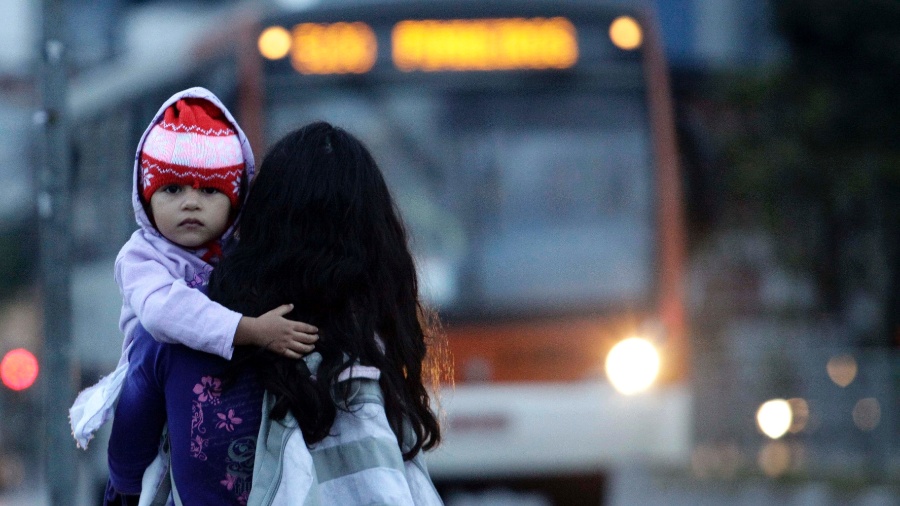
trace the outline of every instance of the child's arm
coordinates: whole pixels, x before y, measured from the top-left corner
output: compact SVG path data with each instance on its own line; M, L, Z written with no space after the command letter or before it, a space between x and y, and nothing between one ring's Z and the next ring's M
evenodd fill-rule
M129 248L127 244L117 257L115 276L125 303L148 332L158 341L183 344L197 350L215 354L230 360L235 344L260 344L289 357L297 357L301 351L308 349L317 337L305 331L316 332L314 327L282 318L287 311L273 310L258 318L247 318L211 300L199 290L187 286L184 280L173 276L155 255L159 253L149 248Z
M213 302L200 291L187 286L184 280L172 275L162 262L157 259L155 251L146 251L142 248L130 248L126 245L117 257L115 267L115 278L124 299L124 310L130 310L141 324L157 341L184 344L194 349L218 355L228 359L232 357L234 334L242 315Z
M234 338L234 345L253 345L266 348L280 355L297 359L314 350L313 343L318 339L317 328L306 323L290 320L283 317L293 309L293 304L285 304L256 318L243 316L240 320Z

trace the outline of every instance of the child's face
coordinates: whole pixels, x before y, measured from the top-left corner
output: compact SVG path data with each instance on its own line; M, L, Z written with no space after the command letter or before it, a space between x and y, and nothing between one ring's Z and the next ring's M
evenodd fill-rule
M212 188L202 188L196 189L189 185L176 185L172 184L161 188L152 194L150 201L150 206L157 229L167 239L181 246L191 248L199 247L212 240L218 239L225 231L228 225L231 206L228 196Z

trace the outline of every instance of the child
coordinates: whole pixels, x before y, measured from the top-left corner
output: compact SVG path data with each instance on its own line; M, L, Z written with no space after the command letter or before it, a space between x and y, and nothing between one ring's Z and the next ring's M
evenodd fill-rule
M246 138L229 112L214 94L203 88L192 88L176 94L164 103L138 144L134 170L133 207L139 228L119 252L115 264L115 279L124 298L119 327L125 335L122 356L114 372L80 394L70 410L70 421L78 446L86 448L95 431L110 418L128 367L128 353L140 325L158 341L183 344L191 348L230 359L235 345L257 345L295 359L310 351L317 338L316 327L283 318L294 306L285 304L256 318L246 317L209 300L204 292L214 265L233 238L233 225L254 173L254 159Z

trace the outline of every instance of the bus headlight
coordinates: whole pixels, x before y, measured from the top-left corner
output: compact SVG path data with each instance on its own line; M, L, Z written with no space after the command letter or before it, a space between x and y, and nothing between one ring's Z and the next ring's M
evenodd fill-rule
M756 418L758 426L762 432L772 439L778 439L787 433L792 424L793 416L792 409L789 401L782 399L773 399L767 401L760 406L756 414Z
M654 345L646 339L635 337L631 337L618 342L608 353L605 364L606 373L614 388L624 395L630 395L647 390L657 378L660 368L660 354Z

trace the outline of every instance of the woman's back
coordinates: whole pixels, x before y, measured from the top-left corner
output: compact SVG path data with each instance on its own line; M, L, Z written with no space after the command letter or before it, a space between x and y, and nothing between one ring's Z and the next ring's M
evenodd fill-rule
M355 363L375 367L381 371L380 383L388 420L399 442L404 431L413 431L412 444L403 450L406 460L440 442L440 430L423 383L423 365L432 329L426 327L419 301L415 267L407 243L406 232L380 170L366 147L346 131L321 122L310 124L285 136L268 151L244 207L240 225L240 241L216 269L210 282L210 297L243 314L255 315L274 302L295 304L291 317L318 326L320 338L315 349L324 357L315 378L294 363L274 356L258 356L256 363L265 387L277 397L271 416L277 420L290 410L296 418L309 445L327 436L336 414L331 391L341 373Z

